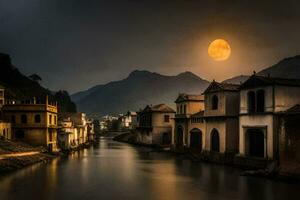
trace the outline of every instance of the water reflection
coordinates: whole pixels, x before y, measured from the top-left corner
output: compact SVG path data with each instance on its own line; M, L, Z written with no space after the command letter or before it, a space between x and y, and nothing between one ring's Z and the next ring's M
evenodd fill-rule
M66 157L59 158L54 160L48 164L38 164L5 176L0 177L0 199L101 199L153 199L157 200L168 199L282 199L295 198L300 188L299 185L295 185L272 181L263 179L240 176L238 170L228 167L224 167L216 165L203 163L195 163L182 158L175 157L171 154L154 152L147 148L138 148L125 144L118 143L108 139L102 139L98 144L93 147L72 154Z

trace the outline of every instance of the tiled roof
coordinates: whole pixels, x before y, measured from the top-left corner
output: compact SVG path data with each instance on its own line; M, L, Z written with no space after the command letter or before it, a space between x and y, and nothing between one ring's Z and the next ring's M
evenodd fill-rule
M300 113L300 105L298 104L296 104L296 105L286 110L285 113Z
M175 103L186 101L202 101L204 100L204 96L203 95L199 95L189 94L182 93L180 94L179 95L176 100Z
M148 111L153 112L174 112L175 114L175 111L171 108L165 104L157 104L159 105L150 106L146 106L146 108L142 111L146 112L150 112Z
M204 111L200 111L196 113L191 115L191 119L193 117L203 117L204 115Z
M225 83L221 83L214 81L213 81L204 92L204 94L207 93L211 92L224 91L238 91L240 86L241 85L235 84Z

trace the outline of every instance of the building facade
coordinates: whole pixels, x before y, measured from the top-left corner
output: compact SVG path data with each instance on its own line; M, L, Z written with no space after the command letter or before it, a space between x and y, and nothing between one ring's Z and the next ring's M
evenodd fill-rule
M177 150L184 148L189 148L200 151L204 148L205 144L205 125L203 117L204 103L204 95L197 95L179 94L179 95L175 102L176 104L176 114L174 119L175 123L175 127L173 136L174 146Z
M137 120L138 124L136 129L137 141L138 143L155 145L170 146L172 142L172 134L174 126L174 122L173 120L175 113L173 109L164 104L159 104L154 106L146 106L142 111L138 112Z
M288 116L288 110L296 105L300 103L300 80L285 79L259 76L254 75L241 85L240 96L239 136L239 154L242 156L263 158L269 160L279 160L279 148L281 141L281 133L286 129L284 124L282 126L282 113L285 113L285 122L289 123Z
M39 145L47 147L49 151L58 151L57 142L57 104L49 101L47 96L44 102L37 102L35 98L26 101L16 102L10 103L3 105L2 110L3 114L3 118L11 123L12 133L12 139L16 140L20 140L28 143L34 145Z
M0 138L8 140L11 140L12 138L12 134L11 123L3 121L0 120Z
M205 150L207 151L219 153L237 153L238 151L239 133L238 129L239 99L239 85L223 83L219 83L215 81L213 81L204 92L205 100L205 107L204 114L206 130L205 145Z

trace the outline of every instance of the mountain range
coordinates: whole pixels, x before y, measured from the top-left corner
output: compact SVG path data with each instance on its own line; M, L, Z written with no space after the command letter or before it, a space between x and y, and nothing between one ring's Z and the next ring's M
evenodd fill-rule
M0 85L5 88L5 99L12 99L17 100L28 99L33 97L40 98L44 98L47 94L51 100L57 101L58 107L59 112L76 112L76 106L69 96L68 92L64 91L51 91L41 86L38 81L28 77L22 74L11 62L10 56L6 54L0 53ZM38 77L38 79L42 79L38 75L34 74L32 77Z
M179 93L197 94L201 94L206 87L208 86L209 82L190 72L181 73L176 76L167 76L147 71L143 71L135 70L128 77L122 80L95 86L87 90L71 95L72 100L77 104L78 110L91 114L96 113L100 115L124 113L128 110L137 110L151 104L165 103L171 106L174 106L174 101ZM285 58L276 64L256 73L259 75L286 78L300 78L300 55L295 57ZM246 75L240 75L223 81L222 82L239 84L245 81L250 76Z
M143 71L135 70L128 77L122 80L113 82L103 85L98 85L85 91L74 94L71 97L73 101L77 104L79 110L89 113L101 113L102 115L115 113L116 114L125 112L128 110L137 110L151 104L165 103L171 106L173 105L175 99L179 93L184 93L199 94L208 86L209 82L201 78L190 72L181 73L175 76L168 76L150 72L148 71Z

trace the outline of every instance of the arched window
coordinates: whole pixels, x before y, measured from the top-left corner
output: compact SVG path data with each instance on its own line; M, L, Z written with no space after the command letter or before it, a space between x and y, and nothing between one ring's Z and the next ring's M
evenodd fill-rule
M248 99L248 112L251 113L255 112L255 92L251 91L249 91L247 95Z
M257 100L257 112L264 112L265 110L265 94L264 90L260 89L262 90L258 90L256 94Z
M213 129L211 133L211 151L215 152L219 152L220 148L219 145L220 147L219 143L220 145L219 136L219 132L215 129Z
M40 114L36 114L35 117L35 123L40 123L41 122L41 118Z
M27 117L24 113L22 116L21 114L21 123L27 123Z
M217 95L214 95L212 98L212 108L213 110L217 110L218 108L218 99Z

